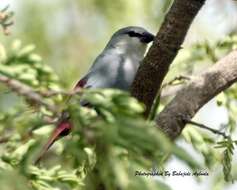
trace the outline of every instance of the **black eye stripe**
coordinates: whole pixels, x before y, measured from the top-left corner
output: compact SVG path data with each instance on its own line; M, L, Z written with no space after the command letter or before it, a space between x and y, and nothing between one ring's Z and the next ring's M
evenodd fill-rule
M138 37L138 38L143 36L143 35L134 31L129 31L127 34L131 37Z

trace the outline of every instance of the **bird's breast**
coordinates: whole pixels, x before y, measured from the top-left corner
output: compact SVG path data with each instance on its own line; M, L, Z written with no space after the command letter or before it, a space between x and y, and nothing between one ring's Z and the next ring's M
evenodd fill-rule
M117 67L116 74L116 78L114 82L114 87L117 88L124 90L129 90L132 83L134 79L136 73L139 66L139 60L135 59L134 59L127 57L128 58L124 58L123 61L121 61Z

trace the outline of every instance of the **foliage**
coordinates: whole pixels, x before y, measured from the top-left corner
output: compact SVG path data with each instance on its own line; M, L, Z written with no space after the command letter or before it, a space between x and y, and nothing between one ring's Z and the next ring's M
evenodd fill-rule
M188 164L194 170L200 168L200 165L183 149L174 145L157 129L152 121L148 122L143 119L142 114L145 108L127 93L117 90L110 89L94 90L84 90L72 96L69 101L66 93L61 89L56 76L53 72L47 65L43 64L41 58L33 52L34 47L30 45L22 47L20 40L16 40L7 50L1 45L0 72L0 77L6 77L9 79L4 84L17 93L24 96L21 105L14 105L11 109L0 114L1 126L2 146L0 165L1 170L8 175L14 175L20 180L22 177L22 183L30 184L29 189L55 189L59 188L70 189L86 188L87 189L96 189L101 185L109 189L113 189L117 187L125 189L138 188L147 188L151 186L157 187L161 189L168 189L166 185L158 181L149 181L141 177L134 176L135 170L150 171L155 162L161 168L164 160L167 155L173 154ZM49 117L53 120L57 119L58 112L65 109L70 113L71 119L75 127L69 139L65 139L64 143L60 142L56 142L53 159L46 155L45 159L41 166L32 165L36 158L44 136L47 137L53 126L46 122L44 117ZM79 106L81 99L90 103L91 107L89 108ZM40 98L31 101L32 94L38 94ZM47 104L54 105L57 109L48 109ZM29 88L26 92L22 94L23 88ZM19 86L12 88L11 84L16 84ZM49 92L54 93L52 96L48 96ZM2 178L7 177L3 174ZM43 105L42 102L48 102Z
M0 99L0 181L2 189L34 189L38 190L75 189L96 189L105 187L107 189L171 189L161 181L141 176L135 176L135 171L144 171L151 172L155 169L161 170L165 169L167 161L173 157L180 159L194 171L208 167L211 171L223 164L224 177L226 181L231 181L236 177L231 174L233 152L236 142L230 138L236 127L235 119L236 111L236 86L217 96L217 105L226 107L229 113L229 121L225 128L229 135L227 139L216 140L216 137L190 126L186 127L183 133L184 139L193 146L196 151L202 155L204 162L200 163L185 150L169 141L155 126L154 119L157 107L162 108L165 103L158 98L149 122L142 119L143 106L128 94L117 90L108 89L98 90L83 90L75 94L68 100L70 93L64 90L65 81L59 79L55 71L45 64L40 56L34 52L34 45L28 45L24 46L20 40L16 40L8 46L0 44L0 77L7 77L7 81L2 81ZM236 36L232 35L217 43L213 44L205 42L194 45L181 51L180 57L176 61L175 66L180 65L179 72L189 76L197 71L196 65L212 64L222 56L236 47ZM58 115L63 110L67 110L70 114L74 127L73 132L67 137L55 143L39 165L33 165L40 149L54 127L53 123L58 119ZM99 7L99 13L111 18L110 23L123 20L119 16L124 12L117 8L126 9L129 14L134 6L130 2L130 6L119 7L129 1L118 1L116 6L110 9L110 1L106 0L101 4L96 0L83 2ZM23 37L29 41L31 34L35 44L40 44L41 48L48 47L40 50L47 53L50 39L44 45L43 38L47 39L47 35L42 33L42 26L40 31L30 32L25 28ZM90 103L90 108L78 106L82 98ZM65 47L58 46L55 52L67 51ZM11 81L19 83L17 88L11 88ZM167 1L163 8L165 13L170 1ZM37 28L40 22L34 22L32 28ZM161 15L153 15L157 23L157 16L162 21ZM48 59L49 54L45 54L43 59ZM37 95L38 99L32 99L32 95ZM46 35L38 40L39 34ZM22 93L22 87L29 89ZM5 106L1 106L5 100L8 100ZM59 58L56 63L65 61ZM29 14L27 19L32 20ZM9 19L4 22L9 24ZM16 183L11 183L14 178ZM15 92L9 92L10 88ZM49 15L44 16L47 20ZM168 85L177 84L172 82ZM28 27L28 22L24 27Z
M233 181L232 174L231 176L231 172L232 164L231 166L232 159L234 152L233 153L234 149L234 145L237 145L237 141L234 141L230 138L229 138L222 141L218 142L216 148L224 148L223 155L223 167L224 177L226 181Z

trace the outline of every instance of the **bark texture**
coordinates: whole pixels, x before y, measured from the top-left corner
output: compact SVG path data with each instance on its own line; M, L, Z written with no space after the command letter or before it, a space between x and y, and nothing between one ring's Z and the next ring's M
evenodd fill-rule
M186 119L191 119L197 112L200 108L219 93L223 91L229 87L237 81L237 49L225 57L223 58L210 68L200 75L192 78L186 86L180 90L174 98L164 109L156 118L157 126L161 128L172 140L179 136L186 124Z
M205 0L175 0L163 23L156 37L154 42L143 61L138 71L131 89L132 95L142 102L146 105L146 109L145 116L148 116L153 102L158 92L171 64L177 53L180 47L183 42L189 27L192 21L202 6L205 2Z

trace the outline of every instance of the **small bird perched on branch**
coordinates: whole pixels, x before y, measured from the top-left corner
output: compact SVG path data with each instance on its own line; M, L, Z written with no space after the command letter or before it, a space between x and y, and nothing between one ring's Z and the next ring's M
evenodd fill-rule
M148 44L154 40L154 35L150 33L142 27L131 26L129 27L123 28L114 33L105 48L99 56L95 60L93 64L86 75L76 84L75 89L80 88L113 88L122 90L129 91L129 90L139 66L144 57L146 50ZM38 162L44 154L57 139L66 135L71 131L72 125L69 120L67 116L63 113L61 118L47 143L44 147L39 157L36 162Z

